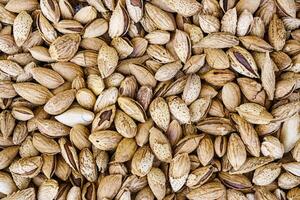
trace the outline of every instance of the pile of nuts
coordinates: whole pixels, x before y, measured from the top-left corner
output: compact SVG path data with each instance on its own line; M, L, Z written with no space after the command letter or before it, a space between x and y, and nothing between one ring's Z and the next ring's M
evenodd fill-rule
M300 0L293 0L0 0L0 197L4 200L155 200L300 200Z

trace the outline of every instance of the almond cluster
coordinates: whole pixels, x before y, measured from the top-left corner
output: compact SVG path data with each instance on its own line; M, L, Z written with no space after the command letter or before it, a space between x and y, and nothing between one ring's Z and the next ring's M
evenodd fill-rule
M0 0L0 199L5 200L198 200L300 200L300 0Z

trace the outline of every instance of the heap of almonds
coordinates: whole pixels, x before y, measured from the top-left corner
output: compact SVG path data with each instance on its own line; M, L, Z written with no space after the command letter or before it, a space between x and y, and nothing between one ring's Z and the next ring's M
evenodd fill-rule
M155 200L300 200L300 0L84 0L0 0L0 160L0 197L4 200Z

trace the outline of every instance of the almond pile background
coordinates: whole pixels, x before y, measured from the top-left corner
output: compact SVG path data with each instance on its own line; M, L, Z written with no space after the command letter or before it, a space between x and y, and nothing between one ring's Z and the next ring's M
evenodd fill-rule
M300 18L300 0L63 0L0 0L0 199L11 200L186 200L300 200Z

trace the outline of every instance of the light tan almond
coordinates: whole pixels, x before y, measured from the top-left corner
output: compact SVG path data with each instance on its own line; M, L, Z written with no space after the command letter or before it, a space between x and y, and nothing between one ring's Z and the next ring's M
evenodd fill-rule
M150 133L149 138L149 142L151 149L155 155L158 159L164 162L171 162L172 157L172 153L171 146L168 139L167 138L161 131L154 127L149 130Z
M52 58L58 61L68 61L74 56L78 49L80 43L81 37L77 34L67 34L57 38L56 40L52 42L49 49L49 53L51 57Z
M28 100L28 101L38 105L42 105L46 103L53 95L47 88L41 85L35 83L25 82L23 83L19 83L13 84L13 86L16 92L25 99Z
M23 44L27 39L28 38L30 33L31 33L31 28L33 21L31 17L26 11L21 11L17 16L14 21L13 28L14 38L16 43L19 47L23 45Z

